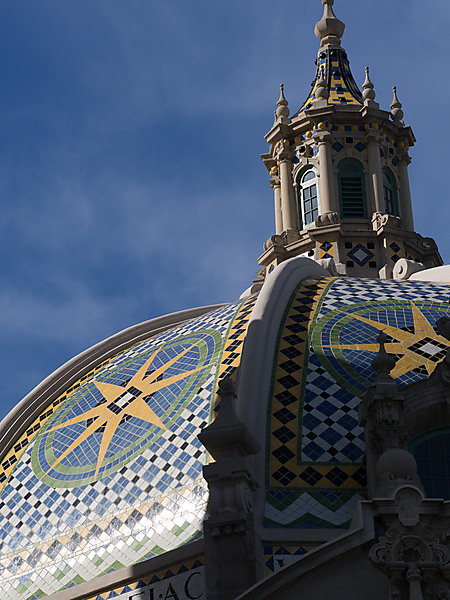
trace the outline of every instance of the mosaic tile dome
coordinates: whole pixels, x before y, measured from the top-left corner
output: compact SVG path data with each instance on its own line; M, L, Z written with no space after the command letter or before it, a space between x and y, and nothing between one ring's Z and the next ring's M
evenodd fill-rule
M391 373L400 388L427 377L444 357L449 342L437 333L435 323L442 316L450 317L450 284L424 281L401 281L354 278L317 278L303 280L292 294L279 329L268 408L269 427L266 445L266 498L265 521L267 527L331 528L349 526L356 503L366 496L366 476L363 466L364 438L362 429L358 424L358 406L366 391L377 376L370 363L379 349L375 339L381 330L387 337L386 350L396 358L396 365Z
M168 552L201 537L208 495L201 469L208 458L196 435L213 419L217 383L225 374L236 381L242 418L251 426L261 442L259 499L266 506L260 515L266 529L290 529L293 557L314 547L292 541L300 530L348 527L357 501L366 496L366 478L363 463L364 441L357 414L359 402L376 375L369 364L377 351L376 338L381 330L388 336L387 350L397 358L393 375L401 387L428 376L443 356L448 344L434 329L437 318L449 315L450 284L343 278L301 276L287 284L286 273L296 265L315 264L299 257L276 268L259 294L221 307L156 335L152 334L105 357L49 402L43 402L38 416L19 431L0 464L0 597L10 600L32 600ZM274 569L275 546L264 546L267 573ZM270 303L275 307L271 317L264 310ZM255 382L265 379L260 389Z
M197 437L198 431L211 420L215 386L219 373L233 371L233 359L222 366L220 361L228 356L225 340L239 329L239 315L248 313L249 301L240 301L221 308L131 346L99 364L56 398L21 434L3 458L0 468L0 598L10 600L37 598L171 550L200 536L207 499L207 487L200 474L206 454Z

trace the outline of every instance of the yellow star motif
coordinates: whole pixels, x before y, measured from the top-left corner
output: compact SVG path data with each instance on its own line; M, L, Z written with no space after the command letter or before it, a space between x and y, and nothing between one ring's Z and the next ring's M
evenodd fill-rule
M396 340L385 344L386 352L402 356L397 361L395 366L391 373L392 377L397 378L406 373L422 366L426 368L428 375L432 373L437 362L418 353L410 347L425 338L431 338L436 344L446 348L449 342L443 337L438 335L427 319L412 302L410 303L413 316L414 328L414 334L390 325L369 319L354 313L343 313L348 316L367 324L383 332ZM373 352L378 352L380 346L376 343L370 343L366 344L357 344L333 345L323 346L323 348L330 348L344 350L357 350Z
M152 372L149 376L145 377L146 372L160 350L156 350L127 383L125 387L100 381L93 382L106 401L83 413L48 430L47 434L51 433L65 427L92 419L91 423L85 429L64 451L52 464L46 475L56 466L64 460L72 451L102 426L105 426L98 454L95 477L97 476L113 436L119 426L124 415L130 415L149 422L162 429L166 429L164 425L159 418L147 404L143 398L188 377L206 367L206 365L163 379L163 372L196 346L192 345ZM119 403L122 396L123 408Z

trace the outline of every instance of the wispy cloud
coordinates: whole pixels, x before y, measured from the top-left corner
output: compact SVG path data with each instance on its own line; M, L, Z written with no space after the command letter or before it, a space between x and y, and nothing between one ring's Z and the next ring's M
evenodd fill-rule
M64 2L24 0L5 9L0 47L3 57L0 132L0 245L2 276L0 289L1 367L6 384L0 410L4 411L33 385L76 352L126 326L173 310L235 299L254 279L263 242L273 233L273 197L258 155L267 149L263 136L272 124L279 83L284 81L292 112L300 106L309 90L318 43L312 31L323 10L320 1L287 0L278 7L268 0L239 0L147 2L140 0L81 0ZM352 0L340 0L335 3L336 14L347 23L343 44L348 51L355 77L361 84L365 65L369 63L380 106L388 109L392 96L391 86L397 83L407 122L412 124L419 141L412 153L411 179L418 232L438 238L443 256L450 256L446 228L446 168L448 152L445 118L436 131L436 116L443 112L450 82L442 70L442 57L448 54L449 7L441 2L426 5L416 0L407 5L386 0L363 5Z

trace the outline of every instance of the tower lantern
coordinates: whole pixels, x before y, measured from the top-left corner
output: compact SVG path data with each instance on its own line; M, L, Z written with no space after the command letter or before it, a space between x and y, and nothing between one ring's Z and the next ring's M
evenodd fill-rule
M259 262L269 273L272 266L294 256L305 255L317 259L333 259L339 275L391 278L395 264L401 257L421 263L428 268L441 265L442 261L434 240L421 237L414 229L408 173L409 149L416 142L412 130L403 120L404 114L394 86L394 96L390 111L382 110L375 100L376 94L367 67L361 93L353 77L346 52L340 45L345 26L335 15L333 9L334 0L322 0L324 12L314 29L321 43L316 62L316 74L309 95L299 110L291 117L283 87L277 105L274 124L266 137L271 149L261 157L269 172L275 205L275 234L265 244Z

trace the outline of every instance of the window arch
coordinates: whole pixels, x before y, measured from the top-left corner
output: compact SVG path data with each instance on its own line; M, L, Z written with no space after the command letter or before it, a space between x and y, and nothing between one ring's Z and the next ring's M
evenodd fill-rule
M390 169L384 166L382 170L383 176L383 191L385 207L385 212L394 216L398 216L398 210L397 189L395 177Z
M338 180L341 211L342 218L363 218L367 217L365 184L364 177L363 166L360 161L352 158L348 158L341 161L338 166Z
M315 167L309 167L300 173L298 179L298 194L299 208L300 228L307 227L314 224L315 220L319 214L319 194L318 175Z
M410 450L416 460L419 474L427 496L433 498L439 498L450 499L450 427L442 427L427 432L411 440L410 445Z

